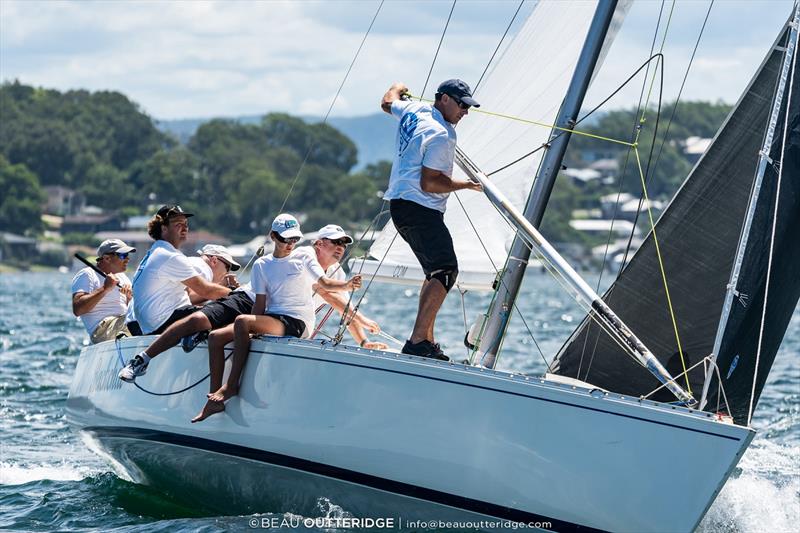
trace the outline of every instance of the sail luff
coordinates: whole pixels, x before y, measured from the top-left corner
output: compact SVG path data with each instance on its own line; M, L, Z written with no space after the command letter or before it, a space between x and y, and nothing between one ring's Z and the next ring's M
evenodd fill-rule
M798 40L798 27L800 23L800 2L795 5L794 19L789 23L791 29L778 86L776 92L764 141L759 152L759 159L754 184L747 211L729 282L727 288L724 302L704 383L700 403L700 409L705 408L709 387L714 374L714 369L733 304L734 299L739 293L737 288L746 250L762 184L767 165L770 161L769 152L773 142L775 132L783 102L783 98ZM786 114L789 110L787 105Z
M525 238L527 246L535 247L563 278L576 295L590 305L592 310L610 333L614 335L620 340L622 345L670 391L680 400L692 406L697 402L692 396L677 384L675 380L652 353L588 284L551 245L525 216L515 209L513 205L503 194L467 156L460 148L456 147L456 162L469 178L481 184L487 197L510 221L518 230L520 238Z
M559 129L553 129L550 135L550 145L544 155L523 213L524 217L536 228L540 224L571 136L570 132L564 130L574 127L614 15L617 4L616 0L597 3L597 7L569 86L564 98L556 125ZM497 294L489 310L480 350L486 353L484 365L490 368L494 367L511 314L507 311L512 308L519 292L531 251L519 233L514 239L506 264L497 287Z

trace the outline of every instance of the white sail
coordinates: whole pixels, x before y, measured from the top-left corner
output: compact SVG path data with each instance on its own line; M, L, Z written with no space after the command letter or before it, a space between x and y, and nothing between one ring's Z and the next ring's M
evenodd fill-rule
M569 83L596 8L596 1L571 2L540 2L497 61L475 93L484 110L549 124L553 124ZM490 289L497 269L502 268L515 233L484 195L464 190L449 199L445 220L452 236L459 263L459 285L465 289ZM458 126L458 144L481 168L489 172L504 166L547 142L550 132L549 128L484 114L473 110ZM383 258L376 280L418 284L423 278L419 264L408 246L389 222L368 252L373 260L354 262L354 268L370 277ZM542 155L542 151L490 177L517 209L522 210ZM462 171L456 167L455 178L466 179ZM609 39L617 32L612 28Z

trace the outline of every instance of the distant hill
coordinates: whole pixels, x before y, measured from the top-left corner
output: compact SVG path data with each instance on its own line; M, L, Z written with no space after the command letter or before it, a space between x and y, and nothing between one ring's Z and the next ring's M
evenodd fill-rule
M356 144L358 151L358 161L356 169L360 169L369 164L384 160L391 161L395 135L396 121L384 112L371 115L356 117L336 117L328 119L328 123L348 137ZM163 132L174 135L182 144L186 144L199 126L212 119L191 119L157 120L157 127ZM259 124L262 118L259 114L251 116L231 117L236 121L243 124ZM306 122L310 124L322 122L322 117L300 117Z

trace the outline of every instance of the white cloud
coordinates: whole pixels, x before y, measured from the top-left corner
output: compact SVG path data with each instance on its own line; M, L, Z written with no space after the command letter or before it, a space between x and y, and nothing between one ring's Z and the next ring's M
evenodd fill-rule
M1 1L0 6L0 78L60 89L118 90L129 96L153 116L161 118L244 115L276 110L315 115L325 114L379 2L210 2L101 2ZM416 92L421 91L451 4L447 1L427 2L387 2L384 6L335 107L334 115L355 115L377 112L379 98L392 81L403 80ZM790 10L790 1L758 4L717 2L685 91L685 98L736 100ZM475 83L518 4L515 0L504 2L459 2L425 94L430 95L440 79L458 76ZM596 101L618 85L646 57L660 2L642 2L635 4L588 98ZM675 96L707 5L703 2L677 2L667 45L667 95ZM637 98L640 85L614 100L615 105L626 106Z

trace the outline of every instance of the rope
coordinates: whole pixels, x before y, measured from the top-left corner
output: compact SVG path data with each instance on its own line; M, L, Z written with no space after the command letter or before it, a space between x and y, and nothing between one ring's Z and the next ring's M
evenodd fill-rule
M424 94L431 76L434 66L437 60L440 49L447 30L455 7L458 0L454 0L452 5L445 25L440 38L436 51L423 88L422 94L424 97Z
M330 114L344 86L370 32L384 3L385 0L381 1L359 46L351 62L323 119L322 124L326 124ZM300 175L313 149L316 145L316 140L312 140L310 145L299 168L283 201L278 213L282 213L287 202L292 193Z
M777 181L769 250L765 283L764 300L761 313L761 322L759 328L758 347L757 347L754 371L747 421L748 426L752 419L755 401L755 393L761 353L763 345L763 340L772 267L780 196L783 172L783 165L789 121L789 114L794 80L794 76L797 59L797 40L795 39L794 45L790 42L787 46L787 53L794 51L789 87L786 104L786 113L784 119L784 127Z
M190 390L207 380L210 376L210 372L197 381L179 390L164 393L154 392L144 388L135 381L134 380L133 385L144 393L155 396L169 396L181 394ZM119 339L115 339L115 343L117 354L122 366L124 366L124 359L122 355L120 346ZM225 362L231 357L233 352L231 350L228 356L225 357Z

